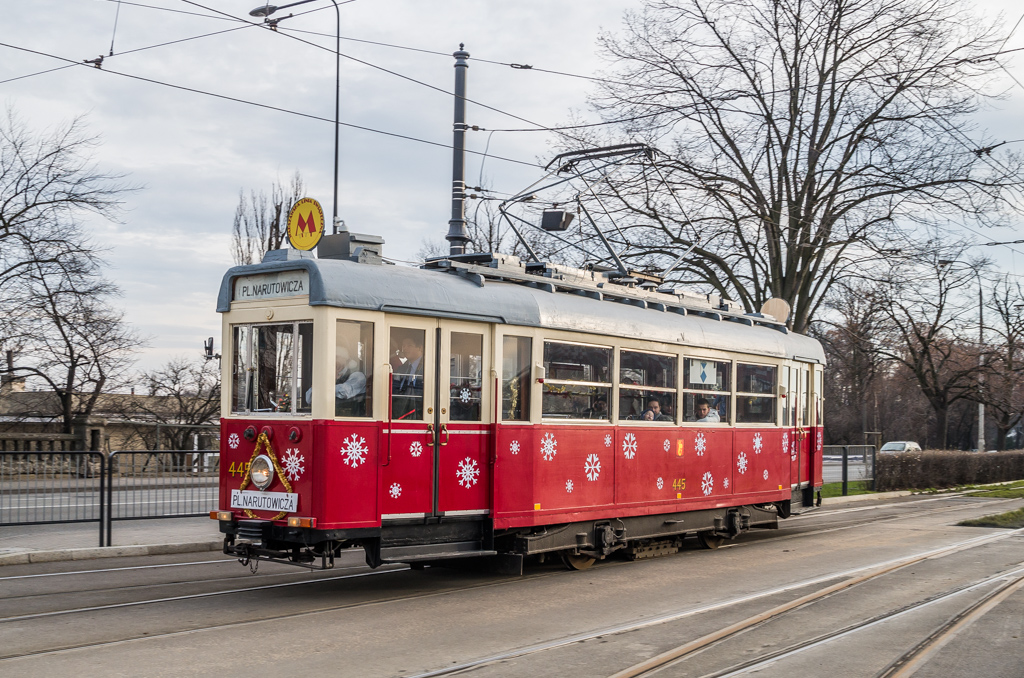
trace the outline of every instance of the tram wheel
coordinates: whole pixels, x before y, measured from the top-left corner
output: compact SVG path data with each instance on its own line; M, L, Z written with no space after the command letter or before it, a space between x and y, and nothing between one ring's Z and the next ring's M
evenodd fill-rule
M562 553L561 556L563 562L567 568L574 570L583 570L587 569L593 565L596 559L590 556L581 554L574 554L569 552L567 553Z
M702 548L713 550L717 549L724 543L725 539L724 537L714 536L713 534L706 532L699 532L697 535L698 540Z

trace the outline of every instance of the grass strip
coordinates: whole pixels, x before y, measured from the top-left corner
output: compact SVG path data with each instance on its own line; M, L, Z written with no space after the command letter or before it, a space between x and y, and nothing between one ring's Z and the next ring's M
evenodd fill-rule
M962 526L982 527L1005 528L1015 529L1020 528L1024 528L1024 508L1000 514L986 516L979 518L962 521L956 524Z

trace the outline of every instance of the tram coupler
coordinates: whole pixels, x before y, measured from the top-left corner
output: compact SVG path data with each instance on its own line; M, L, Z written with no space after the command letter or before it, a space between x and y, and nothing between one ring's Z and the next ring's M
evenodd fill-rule
M243 541L235 544L233 534L225 538L223 553L236 558L245 566L253 562L265 561L297 566L313 570L326 570L334 568L334 553L332 549L325 549L318 554L309 549L294 547L289 550L282 550L266 548L259 544Z

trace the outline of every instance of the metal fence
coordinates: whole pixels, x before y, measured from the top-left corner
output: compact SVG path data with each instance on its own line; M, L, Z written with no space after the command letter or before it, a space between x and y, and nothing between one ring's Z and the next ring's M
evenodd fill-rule
M119 451L111 453L107 465L106 498L107 512L106 546L111 545L112 523L116 520L129 520L186 517L207 515L218 506L219 452L209 451L179 451Z
M850 482L866 481L870 490L875 490L876 447L870 445L835 445L823 447L823 483L842 483L842 495L847 496Z
M0 451L0 525L35 525L44 524L94 522L98 523L100 546L104 545L107 504L102 499L107 495L105 485L107 478L106 458L102 453L89 451L43 452L22 452Z
M0 525L98 522L99 546L111 546L113 521L202 516L218 508L219 452L207 451L114 452L107 456L99 452L0 452Z

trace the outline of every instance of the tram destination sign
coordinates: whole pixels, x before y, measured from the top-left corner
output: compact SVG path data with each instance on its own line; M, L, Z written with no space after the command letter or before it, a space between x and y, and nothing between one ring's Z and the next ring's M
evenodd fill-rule
M234 301L248 301L309 295L309 276L307 271L302 270L247 276L240 276L234 280Z
M231 490L231 508L280 512L297 512L298 493L262 492L247 490Z

